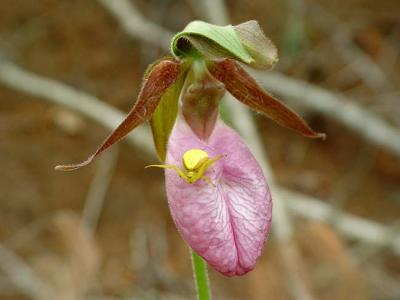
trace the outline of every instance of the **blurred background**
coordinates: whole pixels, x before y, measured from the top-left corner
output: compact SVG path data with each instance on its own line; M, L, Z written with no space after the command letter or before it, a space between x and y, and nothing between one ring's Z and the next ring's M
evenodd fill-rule
M265 32L279 48L280 60L273 72L256 73L259 82L305 117L313 128L329 135L325 141L306 139L280 127L260 115L253 114L256 127L275 179L272 192L287 216L288 233L283 238L273 232L255 269L244 277L228 278L210 269L210 276L214 299L383 299L400 299L400 133L400 1L349 0L345 1L311 0L196 1L192 0L13 0L0 3L0 299L58 299L65 300L92 299L194 299L189 250L177 233L168 209L162 171L143 168L157 161L146 125L88 167L75 172L54 172L56 164L81 161L90 154L132 106L140 87L142 74L149 63L166 54L171 33L178 31L193 19L236 24L252 19L258 20ZM280 219L274 220L274 228L279 228Z

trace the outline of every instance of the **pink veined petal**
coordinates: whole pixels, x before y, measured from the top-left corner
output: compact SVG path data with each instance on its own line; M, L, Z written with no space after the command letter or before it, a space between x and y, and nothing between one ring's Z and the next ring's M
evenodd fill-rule
M196 148L204 150L212 157L222 154L226 155L210 167L206 174L211 178L216 186L211 185L200 179L191 185L182 180L173 170L166 170L166 184L167 194L172 216L180 233L185 241L216 270L228 276L242 275L253 269L261 253L271 225L272 208L271 195L261 168L239 135L220 120L218 120L214 130L207 141L200 140L182 118L178 118L169 140L166 163L177 165L182 168L181 158L184 152L190 149Z

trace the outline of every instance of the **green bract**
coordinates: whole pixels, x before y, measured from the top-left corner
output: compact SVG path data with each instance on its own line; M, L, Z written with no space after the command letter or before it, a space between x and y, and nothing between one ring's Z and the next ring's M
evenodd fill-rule
M207 58L226 57L230 57L235 58L245 63L249 64L253 62L252 58L242 45L232 25L224 26L220 26L211 24L201 21L193 21L186 26L184 30L175 35L172 40L171 50L172 54L178 57L184 57L189 56L194 52L191 50L196 50L197 54L201 54Z
M166 150L170 132L171 132L175 122L177 116L178 110L178 103L181 92L185 79L186 72L182 71L178 76L174 84L169 87L161 98L159 103L150 120L151 129L152 129L153 138L156 150L159 157L160 161L165 161Z
M276 48L270 40L266 38L262 30L256 21L250 21L234 26L230 25L224 26L213 25L202 21L193 21L186 26L184 30L175 35L172 40L171 47L171 51L174 56L180 58L189 58L204 57L211 60L221 58L232 58L256 68L269 68L278 61Z

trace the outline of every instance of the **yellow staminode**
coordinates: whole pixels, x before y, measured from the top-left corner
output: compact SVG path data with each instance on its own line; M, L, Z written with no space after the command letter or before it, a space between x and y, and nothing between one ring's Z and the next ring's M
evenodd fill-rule
M207 161L209 157L207 153L207 152L204 151L199 149L192 149L185 152L182 157L182 162L186 170L195 170L199 168Z

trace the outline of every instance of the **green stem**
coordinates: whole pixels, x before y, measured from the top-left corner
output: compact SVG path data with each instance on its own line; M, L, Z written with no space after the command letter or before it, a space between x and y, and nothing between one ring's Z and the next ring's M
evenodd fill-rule
M197 296L197 300L210 300L211 298L209 284L207 269L207 266L204 260L199 256L192 250L191 249L192 259L192 264Z

